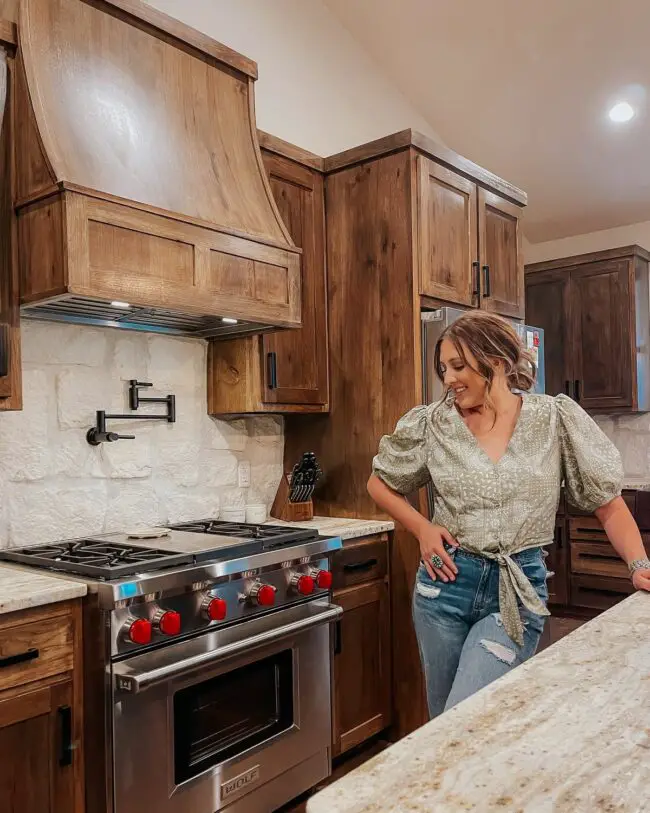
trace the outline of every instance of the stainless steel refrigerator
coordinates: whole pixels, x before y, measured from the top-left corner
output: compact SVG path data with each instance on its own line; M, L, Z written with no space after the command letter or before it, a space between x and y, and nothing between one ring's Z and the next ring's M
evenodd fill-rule
M431 403L441 399L443 392L442 385L437 376L434 367L434 352L436 344L443 331L466 311L445 307L438 310L422 312L423 388L425 403ZM531 351L537 367L537 373L536 382L532 392L539 393L545 393L544 358L544 329L512 322L524 345Z

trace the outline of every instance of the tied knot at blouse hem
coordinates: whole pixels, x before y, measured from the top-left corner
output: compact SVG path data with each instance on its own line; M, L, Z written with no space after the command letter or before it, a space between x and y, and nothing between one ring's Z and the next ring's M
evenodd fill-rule
M502 457L496 463L491 460L467 426L452 401L417 407L401 418L392 434L381 438L378 453L373 462L373 473L396 492L407 495L428 484L432 486L435 523L447 528L463 548L498 562L500 566L500 608L505 628L511 638L520 645L523 640L523 629L518 602L535 614L548 615L546 608L528 579L511 556L525 549L552 543L561 486L563 481L568 501L581 510L591 513L621 494L623 474L620 456L616 448L589 415L569 397L525 394L514 432Z

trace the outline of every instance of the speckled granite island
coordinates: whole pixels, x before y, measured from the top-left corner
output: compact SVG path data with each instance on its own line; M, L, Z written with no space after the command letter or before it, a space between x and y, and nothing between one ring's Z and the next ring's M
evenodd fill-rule
M445 813L504 811L536 813L638 813L650 810L650 595L638 593L620 603L460 705L431 722L313 797L307 805L308 813Z
M338 518L334 517L316 517L309 521L290 523L271 518L269 520L269 524L292 526L304 528L310 528L325 536L338 536L343 540L354 539L394 530L394 522L386 520Z
M8 565L0 565L0 614L8 613L51 604L85 596L87 588L85 584L64 579L57 576L50 576L36 570L32 571L12 567Z

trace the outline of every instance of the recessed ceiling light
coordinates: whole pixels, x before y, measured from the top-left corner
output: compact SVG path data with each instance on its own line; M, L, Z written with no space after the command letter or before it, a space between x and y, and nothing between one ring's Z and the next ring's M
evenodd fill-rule
M617 103L610 109L608 114L611 121L618 123L623 123L632 119L635 114L635 109L627 102L623 101Z
M234 318L227 317L223 317L221 321L225 324L233 325L238 324L238 320Z
M112 307L122 309L128 309L131 307L129 303L121 301L112 301L111 304Z

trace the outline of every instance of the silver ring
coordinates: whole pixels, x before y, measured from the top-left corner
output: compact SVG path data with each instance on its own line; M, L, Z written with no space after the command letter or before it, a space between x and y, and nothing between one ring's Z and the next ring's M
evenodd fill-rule
M440 569L442 568L444 563L440 556L436 554L435 554L431 556L430 560L432 565L436 568Z

